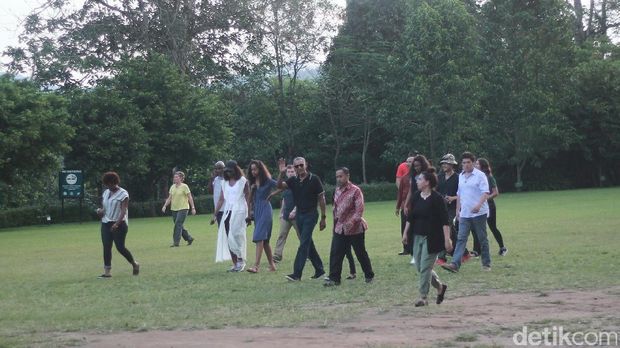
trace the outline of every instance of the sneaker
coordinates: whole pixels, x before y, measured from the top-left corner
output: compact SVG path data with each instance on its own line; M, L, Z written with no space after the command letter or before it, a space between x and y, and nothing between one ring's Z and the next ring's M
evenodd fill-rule
M476 251L471 251L469 254L471 257L477 258L481 255Z
M330 280L326 281L325 281L323 285L325 287L331 287L338 286L342 283L336 281Z
M187 245L188 246L192 245L192 244L194 241L193 237L191 240L188 240Z
M415 265L416 263L415 257L412 257L411 261L410 262L411 265Z
M102 274L96 278L100 279L107 279L113 277L109 274Z
M491 266L482 266L482 270L486 272L490 272L491 270Z
M438 258L435 263L436 265L441 266L447 263L447 260L442 258Z
M234 265L226 272L237 272L237 267L238 266Z
M406 255L410 255L410 253L405 251L403 251L401 252L397 254L401 256Z
M179 245L178 244L174 244L169 246L172 248L175 247L179 247Z
M325 271L323 270L319 270L321 271L318 271L310 278L314 279L318 279L325 274Z
M468 253L464 254L461 260L461 263L465 263L469 261L471 258L470 254L466 254Z
M501 249L500 247L499 254L500 256L504 256L508 253L508 249L506 247L502 247Z
M293 274L288 274L290 275L286 275L285 278L289 281L293 282L297 282L301 280L301 279L297 277Z
M135 276L139 275L140 269L140 264L136 262L135 261L135 266L134 264L132 274Z
M448 263L441 266L441 267L446 270L453 273L458 273L459 270L458 269L456 265L452 263Z
M419 298L415 303L415 307L420 307L429 305L427 299L423 298Z
M244 261L239 261L241 262L238 262L237 268L237 272L243 272L245 270L246 264Z
M356 274L350 274L350 275L346 277L346 279L351 280L357 279L356 278Z
M273 261L276 263L280 263L282 261L282 257L280 256L275 256L274 254L273 259Z

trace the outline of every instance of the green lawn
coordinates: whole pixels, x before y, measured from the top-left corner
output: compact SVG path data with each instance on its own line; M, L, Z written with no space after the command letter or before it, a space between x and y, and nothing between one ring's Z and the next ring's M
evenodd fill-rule
M0 346L43 342L49 332L93 330L98 331L165 329L172 328L219 328L225 326L293 326L305 320L328 324L350 313L371 308L383 309L411 304L417 294L417 275L405 257L395 255L400 249L398 219L393 213L394 202L367 203L365 215L371 227L365 240L376 274L376 282L368 286L362 279L344 282L338 289L324 289L321 281L311 280L312 268L308 263L302 283L288 283L283 276L291 272L297 241L292 233L277 273L231 274L226 272L230 265L214 263L216 232L206 215L190 217L186 225L197 241L191 247L169 248L172 223L168 218L131 219L127 245L142 266L141 276L131 277L131 268L117 252L113 251L113 279L101 281L95 277L102 272L101 246L98 223L88 223L0 230ZM498 223L509 250L508 257L497 257L497 245L490 234L493 265L492 273L482 273L479 261L466 263L458 275L439 270L441 276L450 286L449 297L483 293L491 289L508 292L597 287L620 284L617 255L620 244L620 203L620 188L539 193L505 194L498 199ZM317 230L314 235L317 247L327 268L331 235ZM247 247L249 259L253 260L254 248L253 243ZM274 243L279 224L274 224ZM437 310L433 305L426 310Z

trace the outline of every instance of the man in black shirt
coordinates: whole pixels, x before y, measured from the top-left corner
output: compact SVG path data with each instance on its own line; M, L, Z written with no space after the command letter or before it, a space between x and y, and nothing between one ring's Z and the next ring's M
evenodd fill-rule
M294 270L292 274L285 276L289 281L297 281L301 280L303 269L307 258L309 258L315 269L315 274L310 278L317 279L325 274L323 264L312 240L312 234L318 220L317 204L321 208L320 230L324 230L326 226L326 210L325 193L321 181L319 177L307 171L307 165L305 159L301 157L296 157L293 163L297 175L284 181L286 168L285 160L281 159L278 164L280 172L277 185L280 190L290 189L291 190L297 211L296 220L300 235L300 243L294 263Z

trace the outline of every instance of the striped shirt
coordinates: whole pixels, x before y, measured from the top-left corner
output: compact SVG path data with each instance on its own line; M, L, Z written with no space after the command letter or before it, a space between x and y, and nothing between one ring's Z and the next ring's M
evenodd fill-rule
M108 189L103 193L102 198L103 207L104 211L104 215L102 218L102 223L115 222L120 218L121 214L121 205L124 200L129 198L128 192L124 189L119 187L119 188L116 192L112 192ZM124 217L123 221L128 222L128 211Z

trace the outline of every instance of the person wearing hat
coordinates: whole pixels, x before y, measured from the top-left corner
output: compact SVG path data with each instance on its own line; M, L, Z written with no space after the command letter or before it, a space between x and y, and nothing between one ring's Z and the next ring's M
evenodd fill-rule
M439 176L439 181L437 190L443 197L447 208L450 231L450 238L452 242L452 245L456 245L456 239L457 235L454 222L456 214L456 205L458 186L458 176L456 173L456 169L458 164L453 154L449 153L443 156L440 162L442 172ZM445 250L438 255L437 263L441 265L448 261L446 258L447 254Z
M224 182L223 173L225 166L224 161L219 161L215 163L212 178L209 189L213 195L213 199L214 207L216 207L219 199L221 195L222 184L223 180ZM223 205L217 213L216 211L216 220L219 228L224 212L224 207Z

